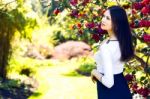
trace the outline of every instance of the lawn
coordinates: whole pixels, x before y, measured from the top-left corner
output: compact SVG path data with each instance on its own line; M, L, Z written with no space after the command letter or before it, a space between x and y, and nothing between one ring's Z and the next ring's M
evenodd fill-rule
M96 90L96 85L91 81L90 77L84 76L67 76L65 75L72 71L76 68L75 63L75 61L67 61L63 62L53 61L55 63L54 66L49 66L39 67L35 76L39 83L39 87L35 93L31 96L30 95L29 99L97 99Z

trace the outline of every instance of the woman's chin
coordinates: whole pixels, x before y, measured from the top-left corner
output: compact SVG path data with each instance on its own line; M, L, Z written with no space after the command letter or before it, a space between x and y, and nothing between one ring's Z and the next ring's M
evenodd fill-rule
M102 31L103 30L105 30L107 29L103 26L101 26Z

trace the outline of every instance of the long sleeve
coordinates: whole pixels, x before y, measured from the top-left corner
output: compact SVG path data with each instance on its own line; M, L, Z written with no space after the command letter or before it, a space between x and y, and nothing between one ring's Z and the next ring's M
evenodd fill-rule
M112 60L111 55L107 47L106 48L104 47L102 48L100 53L103 67L103 71L104 75L102 78L102 84L109 88L111 88L114 84L113 68L113 64Z

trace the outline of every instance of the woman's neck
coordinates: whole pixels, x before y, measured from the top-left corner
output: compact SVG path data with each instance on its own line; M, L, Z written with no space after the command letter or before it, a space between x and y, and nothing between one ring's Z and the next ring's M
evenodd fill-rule
M115 32L109 31L108 30L109 40L117 40L117 38L114 33Z
M117 37L113 35L114 36L109 36L109 40L117 40Z

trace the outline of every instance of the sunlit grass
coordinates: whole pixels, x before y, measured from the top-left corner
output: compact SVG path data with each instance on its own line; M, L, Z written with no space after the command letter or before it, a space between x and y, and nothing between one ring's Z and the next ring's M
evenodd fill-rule
M77 69L76 64L77 64L76 60L72 60L70 61L61 61L63 62L54 61L55 65L50 67L42 67L37 69L37 74L35 75L39 83L39 87L35 94L28 98L31 99L95 99L97 98L96 93L96 85L92 83L90 77L83 76L78 74L75 74L78 76L69 76L65 74L71 73L76 67Z

